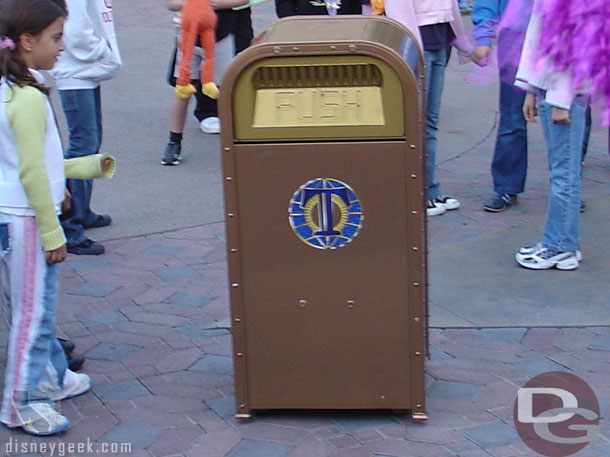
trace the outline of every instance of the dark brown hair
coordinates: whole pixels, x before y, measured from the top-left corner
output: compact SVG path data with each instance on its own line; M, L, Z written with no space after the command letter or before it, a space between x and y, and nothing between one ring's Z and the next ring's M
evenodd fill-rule
M0 39L8 38L18 45L20 36L26 33L37 36L57 19L61 17L67 17L67 8L64 0L0 0ZM34 86L46 94L49 92L48 88L38 82L32 75L25 64L17 55L17 47L13 50L5 48L0 50L0 77L4 77L9 81L22 87L26 85Z

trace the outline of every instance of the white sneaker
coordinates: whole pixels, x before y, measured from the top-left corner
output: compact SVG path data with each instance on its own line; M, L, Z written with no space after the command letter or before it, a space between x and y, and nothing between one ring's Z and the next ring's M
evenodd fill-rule
M92 386L92 382L89 376L85 374L76 373L67 368L64 378L62 389L51 396L53 401L57 401L72 398L84 394L90 390Z
M522 255L530 255L539 250L543 248L541 243L537 243L536 245L530 246L525 246L520 248L518 253ZM582 261L583 258L582 254L580 250L575 250L574 253L575 257L578 262Z
M446 210L455 210L459 208L460 207L460 203L457 199L440 195L434 199L434 201L437 205L441 204L440 205L444 206Z
M573 270L578 268L579 264L579 260L577 260L576 253L571 251L567 252L559 252L547 248L541 247L541 248L529 254L522 254L518 251L515 255L515 259L518 264L525 268L536 270L544 270L554 268L561 270Z
M218 117L209 117L204 119L200 122L200 126L201 130L205 133L212 134L220 134L220 121Z
M436 200L427 200L426 205L427 216L431 217L432 216L436 216L444 214L447 210L443 204L436 202Z
M55 410L51 404L40 402L38 403L30 403L19 410L20 417L26 423L21 427L24 432L33 435L44 436L58 433L68 428L69 424L69 420Z

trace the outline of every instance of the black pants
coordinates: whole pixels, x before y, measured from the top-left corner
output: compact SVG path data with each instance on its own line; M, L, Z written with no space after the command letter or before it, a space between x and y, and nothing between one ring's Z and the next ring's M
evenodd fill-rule
M218 14L219 23L222 26L217 26L217 30L227 30L233 34L235 55L247 48L250 44L253 38L253 31L251 19L251 7L235 10L222 10L223 14ZM212 99L201 93L201 85L197 84L196 105L193 113L199 122L209 117L218 117L217 106L217 100ZM217 41L223 37L217 37Z

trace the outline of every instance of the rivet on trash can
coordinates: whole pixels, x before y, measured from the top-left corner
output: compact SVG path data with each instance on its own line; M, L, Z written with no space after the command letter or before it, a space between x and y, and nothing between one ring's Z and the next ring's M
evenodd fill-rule
M414 320L414 322L420 322L420 318L419 317L415 317Z
M305 300L299 300L299 307L303 308L307 306L307 301Z
M243 356L243 353L239 352L237 354L238 358L239 357Z
M232 287L235 288L239 287L239 284L237 283L232 283Z
M351 300L348 300L347 303L348 308L353 308L355 305L355 301Z
M331 45L330 48L332 50L336 50L336 46L335 45Z
M416 356L420 356L421 354L421 352L417 351L415 353Z
M240 318L236 318L233 320L237 323L241 322L241 319Z
M226 178L227 181L232 181L232 177L228 176Z
M380 397L383 401L385 399L385 395L381 395L381 397Z
M413 215L417 215L418 213L418 211L413 210L412 213Z
M357 48L356 47L355 45L351 44L350 44L348 48L350 52L355 52Z
M230 148L229 147L225 147L224 150L225 152L229 152L230 150Z
M273 52L276 54L279 54L281 52L280 47L276 46L273 48Z
M417 175L415 174L411 174L410 178L411 177L413 179L417 178Z
M419 284L418 282L414 282L413 285L414 286L416 287L420 285Z
M415 246L413 247L412 248L413 251L418 251L419 248Z
M300 49L298 47L294 46L293 49L293 51L297 51Z
M230 250L231 253L236 253L237 251L237 249L233 248L231 249Z
M410 146L411 149L415 149L416 147L416 145L412 144Z
M245 404L240 404L240 409L243 409L247 406Z
M416 404L416 408L420 408L423 406L420 404Z

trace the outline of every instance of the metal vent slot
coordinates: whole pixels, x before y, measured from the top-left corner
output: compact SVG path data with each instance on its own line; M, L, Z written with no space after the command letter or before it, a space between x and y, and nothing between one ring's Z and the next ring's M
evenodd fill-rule
M378 67L372 64L347 64L344 65L273 66L264 66L257 69L253 76L253 85L256 90L263 89L293 88L314 87L320 88L325 87L341 87L356 86L361 87L372 86L381 87L383 82L382 74Z

